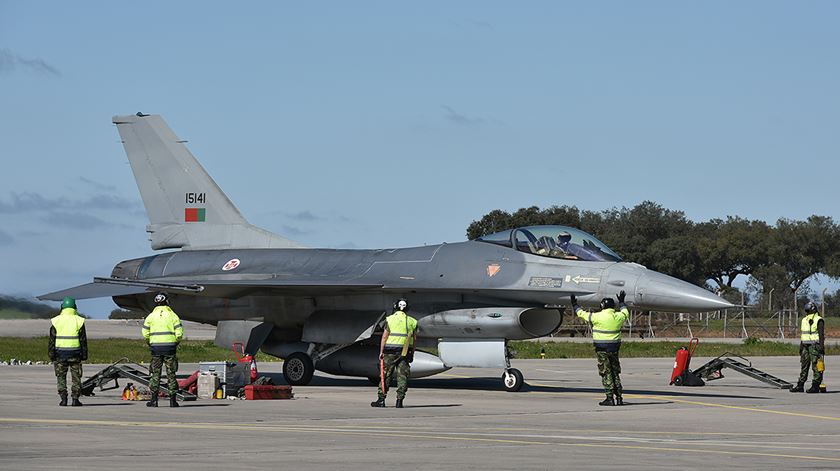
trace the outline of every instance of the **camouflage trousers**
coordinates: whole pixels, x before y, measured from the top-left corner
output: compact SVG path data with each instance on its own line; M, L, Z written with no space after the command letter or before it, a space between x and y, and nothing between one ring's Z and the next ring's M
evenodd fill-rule
M152 356L149 369L151 377L149 385L151 392L155 395L159 392L160 380L163 366L165 365L167 374L167 383L169 395L174 396L178 389L178 385L176 375L178 368L178 361L176 355L166 355L162 356Z
M801 369L799 379L799 384L804 384L807 380L809 367L813 370L813 383L818 385L822 383L823 377L823 372L818 371L817 367L817 363L821 356L817 344L802 344L800 347L800 357Z
M598 370L606 395L610 396L614 394L619 397L623 391L620 378L621 369L618 352L614 352L596 351L598 366Z
M387 352L384 356L385 387L385 391L382 391L382 383L380 377L380 384L378 388L378 395L379 399L385 399L386 395L396 372L397 386L397 399L404 399L408 388L408 380L410 373L410 365L407 359L398 353L389 354Z
M58 360L54 362L54 368L57 379L57 388L59 395L67 395L67 373L70 372L71 376L71 397L78 398L80 395L82 376L82 364L80 360Z

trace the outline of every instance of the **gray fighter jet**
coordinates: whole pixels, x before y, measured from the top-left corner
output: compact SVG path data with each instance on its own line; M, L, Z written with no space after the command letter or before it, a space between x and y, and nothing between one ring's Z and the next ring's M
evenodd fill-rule
M411 369L412 377L430 376L456 366L501 368L504 388L516 392L523 384L522 374L510 366L508 341L546 336L558 330L572 293L585 305L595 306L601 298L626 290L628 303L633 309L667 311L707 311L731 307L728 302L699 287L625 261L590 234L571 227L545 226L514 228L470 241L417 247L370 250L306 248L297 243L249 224L160 116L139 114L114 118L151 223L147 227L153 250L180 249L118 263L109 277L95 278L92 283L44 295L40 299L111 297L122 308L149 311L155 291L168 290L173 308L184 319L217 325L216 344L229 349L234 342L243 342L249 354L260 350L285 359L283 370L286 380L293 385L308 384L315 370L340 375L359 376L378 381L378 326L397 298L406 298L419 324L418 347L436 347L438 355L417 352Z

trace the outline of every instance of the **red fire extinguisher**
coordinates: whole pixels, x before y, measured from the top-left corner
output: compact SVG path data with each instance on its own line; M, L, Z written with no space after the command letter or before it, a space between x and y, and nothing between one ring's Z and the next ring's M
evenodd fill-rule
M248 355L246 355L246 358L250 358L250 382L253 383L256 381L258 377L258 373L256 363L254 356Z
M237 361L240 363L246 363L246 362L250 364L250 381L251 383L255 382L258 377L258 373L255 358L255 356L245 353L244 349L244 345L238 342L233 344L233 349L237 357Z
M699 343L699 338L692 338L689 343L688 347L682 346L677 351L674 366L672 373L671 379L669 384L673 385L675 380L686 370L689 368L690 361L693 354Z

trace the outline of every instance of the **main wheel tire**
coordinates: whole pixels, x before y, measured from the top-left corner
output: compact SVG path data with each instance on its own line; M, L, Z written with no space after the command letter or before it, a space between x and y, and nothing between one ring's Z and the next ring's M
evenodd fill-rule
M678 386L680 386L684 383L683 376L681 375L674 378L673 385Z
M314 365L311 358L306 353L300 352L295 352L284 359L283 368L283 375L288 384L297 386L309 384L314 374Z
M512 368L503 373L501 380L506 391L511 392L515 392L519 391L522 387L524 383L524 378L521 372L518 369Z

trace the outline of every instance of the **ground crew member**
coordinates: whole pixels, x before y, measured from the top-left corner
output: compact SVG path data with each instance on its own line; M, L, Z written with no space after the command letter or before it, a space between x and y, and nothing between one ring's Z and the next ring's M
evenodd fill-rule
M177 355L177 347L183 337L183 329L180 319L168 304L168 295L163 292L156 294L154 300L156 306L146 318L142 330L142 335L151 350L150 374L151 378L149 384L152 396L146 405L150 407L158 407L159 383L163 365L166 366L170 407L178 407L176 396L178 385L176 375L178 367Z
M71 406L79 407L83 405L79 400L81 390L82 362L88 359L88 350L84 320L77 312L74 298L64 296L59 314L51 319L51 326L49 334L48 354L50 359L54 364L54 368L57 379L57 388L60 399L59 406L67 406L67 374L69 369L71 376Z
M592 325L592 336L598 362L598 370L601 377L607 399L598 403L603 406L624 405L620 377L619 351L621 343L621 329L630 312L624 302L626 293L622 290L617 296L620 310L615 311L615 301L611 298L603 298L600 304L601 311L593 313L582 309L577 303L576 297L572 294L571 301L576 315Z
M804 385L807 380L809 366L813 371L813 377L812 384L806 393L819 393L824 373L817 367L824 354L825 348L824 320L819 314L816 304L810 301L804 307L806 316L802 319L800 327L801 333L800 353L801 363L801 369L799 379L796 385L789 390L793 392L803 392Z
M384 377L380 378L380 384L378 390L378 399L371 403L371 407L385 407L385 399L395 371L397 376L397 395L396 408L403 408L403 401L408 388L408 380L410 373L410 364L413 360L417 327L417 320L406 314L407 302L401 298L394 306L394 313L386 318L386 324L380 344L380 353L379 358L383 365L382 372Z

